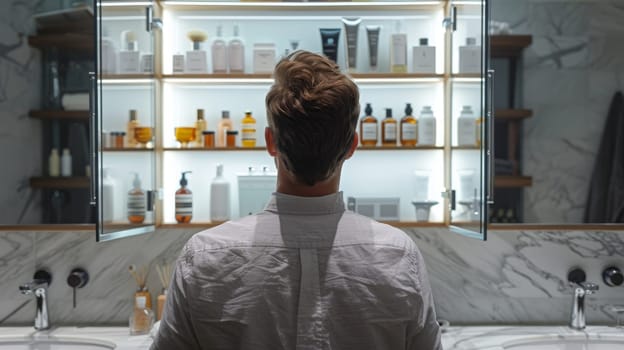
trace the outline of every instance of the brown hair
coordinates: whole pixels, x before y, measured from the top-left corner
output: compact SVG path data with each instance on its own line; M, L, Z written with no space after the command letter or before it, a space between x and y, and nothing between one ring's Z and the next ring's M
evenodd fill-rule
M287 170L293 174L298 181L311 186L330 177L347 154L353 141L359 113L359 92L356 84L343 74L335 63L326 57L306 51L299 50L282 59L276 66L274 73L275 81L266 97L266 105L268 122L276 147Z

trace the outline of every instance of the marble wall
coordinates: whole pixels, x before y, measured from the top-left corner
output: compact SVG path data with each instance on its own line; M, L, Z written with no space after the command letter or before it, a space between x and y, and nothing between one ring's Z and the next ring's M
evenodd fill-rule
M600 284L599 293L588 298L588 323L612 324L615 318L609 311L610 304L624 305L624 286L613 288L603 284L600 275L605 265L614 265L624 269L624 232L602 231L583 232L509 231L492 232L487 242L467 238L450 232L446 229L429 228L405 230L417 243L425 257L439 316L456 324L566 324L572 301L571 289L565 280L570 267L579 266L586 270L588 280ZM132 237L115 241L96 243L93 232L0 232L0 320L6 319L3 324L31 324L34 316L34 297L19 294L18 286L30 279L37 268L47 268L53 275L53 282L49 290L50 318L56 324L126 324L135 284L128 271L129 264L148 265L151 272L148 278L149 289L156 293L161 287L155 269L156 264L173 261L192 231L161 229L152 234ZM77 291L77 308L72 308L72 291L66 284L67 275L74 267L82 267L89 271L91 279L88 285Z
M533 34L533 44L525 50L524 62L522 107L533 109L534 116L524 122L522 160L524 166L523 173L533 176L533 186L524 191L524 222L577 223L582 221L590 181L610 102L616 91L624 91L624 21L624 2L617 0L492 0L492 19L509 22L514 34Z
M21 223L38 223L41 217L38 195L29 188L28 177L41 174L41 138L40 121L28 118L28 111L39 106L41 77L39 52L29 47L27 41L28 34L34 31L32 16L39 2L34 0L13 0L9 1L0 1L0 158L3 164L0 174L0 224L15 224L28 202L32 204L25 213Z

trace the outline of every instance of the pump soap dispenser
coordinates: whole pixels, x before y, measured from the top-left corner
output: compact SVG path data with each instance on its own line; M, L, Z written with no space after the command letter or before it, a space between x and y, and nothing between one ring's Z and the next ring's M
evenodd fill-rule
M210 213L211 221L226 221L230 219L230 185L223 176L223 164L217 164L217 173L211 184L210 203Z
M128 192L127 199L127 217L130 223L139 224L143 223L145 219L146 213L146 196L145 192L141 188L141 181L137 172L135 175L133 182L133 188Z
M178 223L188 223L191 221L193 212L192 201L192 193L187 187L188 182L186 178L186 174L192 171L186 171L181 173L182 175L179 183L181 187L175 192L175 218Z

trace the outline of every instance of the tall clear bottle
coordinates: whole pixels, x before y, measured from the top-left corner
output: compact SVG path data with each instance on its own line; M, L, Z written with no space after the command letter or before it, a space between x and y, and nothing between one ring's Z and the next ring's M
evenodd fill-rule
M405 109L405 116L401 119L400 126L400 142L402 146L416 146L418 138L417 139L418 127L417 120L412 116L413 111L410 103L407 103Z
M213 73L227 73L227 45L225 41L222 36L222 26L218 24L217 29L217 37L213 40L211 48L212 68Z
M383 119L381 127L382 131L382 146L396 146L397 142L397 121L392 116L392 109L388 108L386 110L386 117Z
M256 147L256 119L252 115L252 111L245 111L245 117L242 119L241 124L242 138L241 143L242 147Z
M197 109L197 113L195 125L195 138L194 142L196 147L203 147L203 132L207 127L207 123L204 117L204 110L202 109Z
M234 37L228 42L227 59L228 57L229 73L245 73L244 45L242 40L239 36L239 29L238 25L234 25Z
M175 193L175 218L178 223L188 223L191 221L193 214L193 202L192 191L187 188L188 182L185 175L192 172L186 171L181 173L181 178L179 183L180 187Z
M135 110L130 110L129 113L129 120L127 124L126 137L126 147L130 147L131 148L136 147L138 143L137 142L135 136L135 128L139 125L137 117L137 111Z
M377 146L377 135L378 123L376 118L372 115L373 111L370 103L367 103L365 109L365 115L360 121L360 141L362 146Z

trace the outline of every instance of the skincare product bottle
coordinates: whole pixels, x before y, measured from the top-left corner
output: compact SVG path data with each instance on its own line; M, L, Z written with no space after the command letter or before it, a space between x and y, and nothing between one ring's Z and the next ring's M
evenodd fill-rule
M137 118L137 114L136 110L130 110L129 113L129 120L127 124L126 135L126 147L132 148L137 146L137 142L135 136L135 129L139 124Z
M424 106L417 121L418 129L417 145L422 146L434 146L436 137L436 121L433 114L432 110L430 106Z
M230 185L223 176L223 165L218 163L216 171L216 177L212 180L210 196L210 219L214 222L230 220Z
M193 208L192 204L193 200L192 193L187 187L188 182L186 178L186 174L192 172L186 171L181 173L181 178L179 183L180 187L175 193L175 218L178 223L188 223L191 221L193 213Z
M345 29L346 37L345 44L346 42L347 63L347 67L348 71L352 72L356 72L357 60L357 52L359 25L361 23L362 19L358 17L352 18L343 17L342 20Z
M217 134L217 147L226 147L226 132L233 129L233 125L229 115L229 111L225 110L222 113L222 117L218 125Z
M64 148L61 157L61 176L66 177L72 176L72 157L68 148Z
M382 121L381 125L382 139L382 146L396 146L397 142L397 121L392 116L392 109L388 108L386 110L386 117Z
M320 32L322 45L322 50L324 55L338 64L337 58L338 54L338 44L340 36L341 28L319 28Z
M104 223L109 223L114 221L115 201L115 182L111 176L108 168L103 168L102 171L102 218Z
M138 45L134 31L123 31L121 34L121 39L122 47L119 53L119 74L134 74L139 73L140 69L140 53L138 49Z
M133 188L128 192L127 197L127 217L130 223L139 224L143 223L145 219L146 209L146 196L145 192L141 189L141 182L138 173L135 173L135 177L133 181Z
M228 64L230 73L245 73L245 67L244 46L243 42L239 37L239 29L238 25L234 25L234 37L228 42L227 53Z
M400 21L397 25L397 32L391 35L390 50L390 71L393 73L407 73L407 34L403 33L400 33Z
M222 26L218 24L217 29L217 35L213 42L211 47L212 59L212 69L213 73L227 73L227 46L225 41L222 37Z
M54 148L53 148L49 156L48 161L48 175L51 177L58 177L60 174L61 169L59 153L58 154L58 149Z
M405 116L401 120L400 137L400 141L402 146L416 146L418 138L418 127L417 120L412 116L413 111L410 103L407 103L405 109Z
M276 51L275 44L271 43L255 43L253 46L253 73L272 73L275 66L276 56Z
M371 72L376 72L378 67L378 51L379 35L381 26L377 25L367 25L366 27L369 52L369 63Z
M183 74L185 71L185 57L183 54L177 53L178 54L174 54L172 59L173 65L172 69L174 74Z
M202 109L197 109L197 113L195 125L195 138L194 142L196 147L202 147L203 145L203 132L207 127L207 123L204 117L204 110Z
M234 130L227 130L226 133L226 147L230 148L234 148L237 147L237 143L238 131Z
M472 37L468 37L466 40L466 46L459 46L459 73L481 73L481 47L477 46L476 38Z
M419 42L419 46L413 47L413 72L416 73L435 74L435 47L428 45L428 38L420 38Z
M478 129L477 119L473 113L471 106L465 105L462 109L460 115L457 120L457 142L458 146L478 146Z
M206 34L198 30L194 30L187 33L187 36L192 43L192 50L186 52L186 73L207 73L207 56L205 51L201 49L202 44L207 38Z
M152 310L147 307L147 296L135 296L134 306L133 311L129 318L129 327L131 335L139 335L148 334L152 327L154 322L154 314Z
M252 115L252 111L246 111L244 117L241 122L241 129L242 133L241 146L244 147L256 147L256 119Z
M104 36L101 40L101 70L102 74L117 74L117 68L118 52L116 47L112 39L108 36Z
M372 114L372 108L370 103L367 103L365 109L365 115L360 121L360 140L362 146L377 146L377 128L378 130L377 120Z

